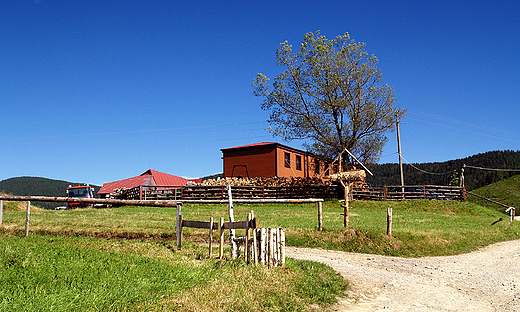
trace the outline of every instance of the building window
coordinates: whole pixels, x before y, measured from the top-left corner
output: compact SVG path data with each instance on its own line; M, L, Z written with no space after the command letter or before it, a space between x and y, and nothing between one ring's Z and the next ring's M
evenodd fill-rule
M298 155L296 155L296 169L298 170L302 170L302 157Z
M315 169L315 173L317 176L320 172L320 161L317 159L315 159L314 162Z
M285 152L284 157L284 163L285 167L290 168L291 168L290 161L291 163L290 158L290 153Z

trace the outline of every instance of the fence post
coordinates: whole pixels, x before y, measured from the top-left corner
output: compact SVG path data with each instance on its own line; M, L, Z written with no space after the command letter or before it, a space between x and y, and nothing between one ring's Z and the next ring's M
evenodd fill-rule
M250 262L250 246L249 242L250 236L250 228L251 214L250 212L247 216L246 222L246 226L245 245L245 257L244 257L247 264L251 263Z
M210 217L209 234L209 255L210 259L212 255L212 248L213 230L213 217Z
M0 224L2 224L3 220L2 222L3 218L3 200L0 200Z
M392 208L390 207L388 207L387 212L387 234L388 236L392 236Z
M280 228L280 235L281 251L280 249L281 263L283 265L285 265L285 230L282 228Z
M318 202L318 225L319 231L323 231L323 227L322 212L322 202Z
M30 212L30 201L27 201L26 217L25 228L25 237L27 237L29 232L29 228Z
M224 244L223 246L224 238L224 218L222 217L221 216L219 226L220 230L219 249L219 259L221 259L223 258L223 254Z
M235 231L234 229L230 229L230 243L232 258L233 260L236 259L237 251L237 247L235 239ZM229 202L228 206L229 210L229 214L230 222L234 222L234 214L233 209L232 194L231 185L229 185L228 188L228 198Z
M260 257L260 261L262 265L265 265L266 263L266 242L267 244L266 237L266 230L265 228L261 228L260 231L260 253L259 251Z
M177 203L176 225L176 231L177 245L179 250L181 249L182 243L182 218L181 211L182 203Z

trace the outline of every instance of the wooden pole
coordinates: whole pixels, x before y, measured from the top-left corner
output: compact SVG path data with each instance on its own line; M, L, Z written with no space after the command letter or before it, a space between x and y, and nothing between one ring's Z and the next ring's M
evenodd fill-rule
M260 231L260 261L262 265L265 265L266 263L265 259L266 255L266 230L265 228L261 228Z
M343 204L344 212L343 214L344 218L344 227L347 228L349 227L349 190L350 186L341 180L340 181L344 188L344 206Z
M27 201L26 217L25 228L25 237L27 237L29 233L29 229L30 211L30 201Z
M282 227L280 230L280 234L281 250L281 264L284 265L285 265L285 231Z
M322 202L318 202L318 227L319 231L323 231L323 227L322 210Z
M275 266L279 266L278 265L280 262L281 256L280 258L281 253L280 228L276 228L275 233L275 241L276 239L275 247L276 245L275 254Z
M236 259L237 255L237 247L235 239L235 230L231 228L230 233L230 243L232 259ZM234 222L234 216L232 194L231 186L228 186L228 205L230 222Z
M257 231L256 227L252 229L253 241L251 249L253 257L253 262L256 267L258 264L258 255L257 236ZM251 217L253 221L255 219L255 215L253 210L251 210Z
M249 242L250 236L250 229L249 225L251 220L251 214L250 212L247 216L246 231L245 240L245 257L244 257L247 264L251 263L250 262L250 246Z
M212 255L212 249L213 231L213 217L210 217L209 234L209 255L210 259Z
M387 234L388 236L392 236L392 208L390 207L388 207L387 212Z
M116 199L87 198L67 197L57 197L35 196L22 196L4 195L0 195L0 200L23 201L33 201L56 202L60 202L94 204L98 203L101 204L126 205L131 206L140 206L163 207L175 207L179 204L183 203L169 200L138 200ZM204 203L212 203L207 201Z
M273 267L274 263L273 264L274 254L274 232L272 228L268 228L270 229L267 229L267 234L269 238L269 252L267 257L268 261L268 267L271 268Z
M2 224L3 220L3 200L0 200L0 224Z
M224 218L222 217L221 216L219 226L220 230L219 241L219 259L221 259L223 258L224 242Z
M398 149L399 159L400 173L402 190L403 196L403 200L404 198L404 177L402 161L401 144L400 134L399 119L397 115L396 118L397 126L396 124L397 129Z
M178 249L180 250L182 245L182 219L181 210L182 204L177 204L177 211L176 216L177 214L176 221L176 236Z

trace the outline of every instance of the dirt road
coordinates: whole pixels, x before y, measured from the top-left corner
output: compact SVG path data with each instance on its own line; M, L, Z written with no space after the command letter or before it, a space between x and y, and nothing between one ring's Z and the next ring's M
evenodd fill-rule
M351 286L348 298L342 299L333 307L333 311L520 311L520 240L494 244L468 254L442 257L403 258L312 249L287 247L287 256L292 258L317 261L329 265L349 281Z

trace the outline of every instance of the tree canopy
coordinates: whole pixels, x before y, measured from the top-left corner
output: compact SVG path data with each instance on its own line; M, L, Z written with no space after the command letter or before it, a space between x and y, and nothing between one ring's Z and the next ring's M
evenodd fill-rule
M394 130L396 119L404 117L405 109L394 107L395 102L393 89L382 82L383 76L377 67L378 59L373 55L368 55L363 44L350 39L348 32L329 41L318 32L305 34L299 50L295 53L287 41L280 44L276 52L276 65L286 68L274 78L274 83L270 86L268 77L260 73L253 79L254 95L264 97L261 107L270 113L271 132L287 141L298 139L306 139L305 147L310 151L325 158L333 159L346 148L363 162L372 163L377 161L387 140L385 134Z

